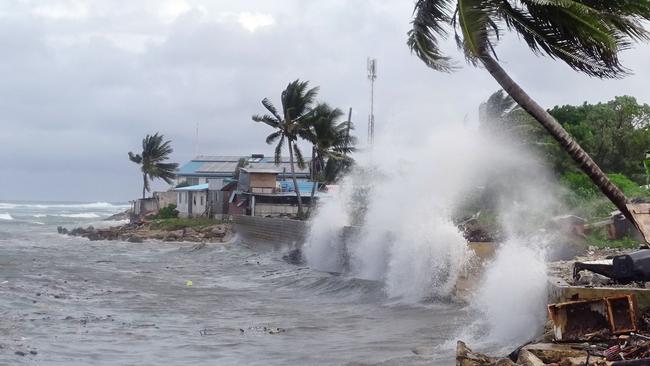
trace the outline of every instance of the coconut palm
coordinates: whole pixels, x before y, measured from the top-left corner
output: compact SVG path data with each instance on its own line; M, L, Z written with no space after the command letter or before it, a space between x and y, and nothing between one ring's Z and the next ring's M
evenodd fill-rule
M298 138L305 138L308 124L305 122L311 114L313 104L319 88L315 87L310 89L308 80L303 82L298 79L286 85L288 86L281 92L281 102L282 108L280 112L268 98L264 98L261 103L267 110L271 114L257 115L252 116L253 121L267 124L276 130L266 137L267 144L272 144L277 141L275 149L275 161L276 165L280 163L283 147L286 140L289 152L290 168L298 203L298 216L303 217L303 208L302 201L296 177L294 165L296 161L301 170L305 165L303 155L297 143Z
M519 35L534 54L547 54L553 59L559 59L575 70L599 78L621 77L629 71L621 65L618 56L619 51L628 48L632 41L648 40L648 33L643 26L643 22L650 19L650 0L603 0L417 0L411 29L408 33L408 46L424 63L435 70L449 72L456 68L454 62L440 50L439 43L452 29L458 46L464 53L466 61L473 66L482 65L514 100L543 126L582 169L631 222L637 224L626 206L628 201L620 189L614 185L588 155L550 114L537 103L507 74L498 61L495 47L503 29L513 31Z
M350 135L350 131L354 128L350 121L338 122L344 112L337 108L332 108L325 103L321 103L314 108L309 119L306 120L308 125L305 134L305 138L312 143L312 151L311 168L313 184L310 199L310 203L309 210L313 205L316 186L321 179L329 183L335 179L334 175L342 169L342 167L351 165L353 159L347 155L355 150L356 137ZM330 176L322 176L324 172L329 172Z
M178 167L178 163L165 163L169 156L173 151L170 145L172 141L168 140L163 142L164 136L157 133L152 136L148 135L142 140L142 151L140 154L128 153L129 159L136 164L140 165L143 176L143 183L142 198L146 198L146 192L150 191L150 181L159 178L170 184L175 177L175 172Z

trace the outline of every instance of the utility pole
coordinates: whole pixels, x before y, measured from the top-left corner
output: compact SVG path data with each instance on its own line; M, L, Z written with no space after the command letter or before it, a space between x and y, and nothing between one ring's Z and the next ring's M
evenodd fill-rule
M367 76L370 83L370 111L368 121L368 146L372 147L374 140L374 83L377 77L376 66L376 59L372 58L367 58L367 70L368 72Z

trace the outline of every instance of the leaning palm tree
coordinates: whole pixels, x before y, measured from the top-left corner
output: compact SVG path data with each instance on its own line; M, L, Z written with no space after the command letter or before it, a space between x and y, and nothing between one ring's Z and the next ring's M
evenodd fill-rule
M312 143L312 149L311 170L313 183L311 193L309 211L313 206L316 186L321 179L326 181L334 179L331 177L321 177L327 164L329 164L329 173L336 171L334 166L350 166L353 159L347 155L355 150L356 137L350 135L350 131L354 128L350 121L338 122L344 112L337 108L332 109L329 105L322 103L314 108L309 119L307 121L308 127L305 132L305 138Z
M148 135L142 140L142 151L140 154L128 153L129 159L133 162L141 166L141 171L143 175L143 183L142 198L146 198L146 192L150 191L150 181L159 178L170 184L175 177L175 172L178 167L178 163L165 163L169 156L173 151L170 145L172 141L168 140L163 142L164 136L157 133L152 136Z
M267 124L276 130L266 138L267 144L272 144L277 141L275 149L275 161L276 165L280 164L283 147L285 140L288 146L290 163L290 169L298 203L298 216L303 217L303 208L302 201L296 177L295 170L294 153L298 166L302 169L305 165L302 153L298 146L297 139L306 137L306 130L308 125L306 121L311 114L312 107L319 88L315 87L310 89L308 80L303 82L298 79L288 84L281 94L282 111L279 111L268 98L264 98L261 103L267 110L271 114L257 115L252 116L253 121Z
M502 30L506 29L517 33L535 54L545 54L554 59L559 59L575 70L599 78L621 77L629 71L621 65L618 56L619 51L628 48L632 41L647 40L650 36L643 26L643 22L650 19L650 1L645 0L423 0L417 0L411 29L408 33L408 46L424 63L435 70L449 72L456 68L452 60L441 51L439 45L440 38L446 38L451 28L458 46L464 53L466 61L474 66L481 64L516 102L542 125L603 192L631 222L640 227L627 206L628 201L620 189L614 185L588 155L550 114L537 103L507 74L498 61L495 46Z

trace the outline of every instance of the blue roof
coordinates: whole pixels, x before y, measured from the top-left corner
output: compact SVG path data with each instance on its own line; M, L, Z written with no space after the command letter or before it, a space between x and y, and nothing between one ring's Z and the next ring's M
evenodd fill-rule
M297 183L300 193L311 193L313 185L318 183L303 181L298 181ZM279 181L282 192L295 192L293 181Z
M204 162L200 161L191 161L181 166L177 172L178 175L186 175L193 174L202 166Z
M204 184L189 186L184 187L176 188L173 190L180 191L193 191L206 190L209 188L209 184L208 183L204 183Z

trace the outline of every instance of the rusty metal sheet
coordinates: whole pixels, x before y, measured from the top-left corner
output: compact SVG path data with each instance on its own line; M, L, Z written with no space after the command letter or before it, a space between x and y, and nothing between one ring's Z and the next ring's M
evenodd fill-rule
M646 242L650 244L650 203L636 203L632 204L627 204L626 206L634 218L636 222L634 224L639 230Z
M548 305L548 313L553 325L554 336L557 341L581 341L605 337L612 334L619 334L637 331L636 314L636 302L633 295L625 294L625 295L594 299L573 301Z
M611 330L615 334L619 334L633 332L637 332L637 318L635 306L635 302L632 295L625 295L621 296L604 298L608 305L608 312Z
M583 300L548 305L548 312L553 325L554 336L556 341L576 341L583 340L593 335L611 332L608 311L608 306L605 300L601 299Z

